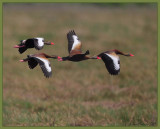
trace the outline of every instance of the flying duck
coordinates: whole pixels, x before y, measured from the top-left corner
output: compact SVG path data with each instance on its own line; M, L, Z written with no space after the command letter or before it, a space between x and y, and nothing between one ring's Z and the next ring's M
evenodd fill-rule
M26 56L28 57L22 60L20 60L20 62L24 62L28 61L28 65L30 69L33 69L39 64L43 72L45 77L47 78L51 77L52 73L52 71L50 63L48 59L49 58L57 59L61 58L61 57L54 55L50 56L44 53L39 53L41 54L31 54Z
M106 67L108 71L111 75L118 75L118 74L120 71L120 60L118 55L131 56L135 56L131 54L127 54L115 49L114 50L110 50L105 52L102 52L102 53L98 55L98 57L102 57L101 58L105 64Z
M34 48L38 50L41 50L43 48L44 44L47 45L54 45L54 43L52 42L46 42L45 43L44 38L38 37L36 38L31 38L26 40L22 40L21 39L20 44L14 46L14 48L19 48L19 53L21 54L27 50L29 48Z
M101 59L97 56L93 56L93 57L88 56L89 54L89 50L88 50L84 53L82 53L82 49L81 51L82 46L81 42L76 34L74 30L72 30L67 33L68 44L68 48L69 56L65 57L63 57L60 59L58 60L61 61L68 61L66 60L76 62L85 60L90 59Z

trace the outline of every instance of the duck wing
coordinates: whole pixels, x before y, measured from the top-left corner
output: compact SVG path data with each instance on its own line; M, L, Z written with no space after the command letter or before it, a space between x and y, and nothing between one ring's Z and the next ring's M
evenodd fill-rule
M105 64L106 67L108 71L111 75L118 75L118 74L120 71L120 61L119 56L106 53L103 53L97 56L100 56Z
M18 48L20 49L18 50L20 54L21 54L27 50L29 48L25 47L20 47L22 48Z
M38 63L40 66L43 72L45 77L48 78L52 76L52 71L50 63L48 59L47 58L37 57L33 57Z
M19 50L20 55L21 54L27 50L29 48L33 48L34 46L34 40L32 39L27 39L24 44L23 42L22 44L22 40L21 43L18 45L20 46L24 45L24 47L20 47Z
M74 30L70 31L67 33L68 44L68 48L69 54L71 56L78 54L81 54L82 53L81 49L82 45L79 39Z
M30 69L34 69L38 64L38 62L33 58L29 58L28 63L28 65Z

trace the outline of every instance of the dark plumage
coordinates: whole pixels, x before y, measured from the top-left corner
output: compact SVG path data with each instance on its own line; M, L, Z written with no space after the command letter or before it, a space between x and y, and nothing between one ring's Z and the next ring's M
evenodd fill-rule
M28 55L26 59L21 60L19 61L24 62L28 61L28 65L30 69L33 69L39 64L43 72L45 77L47 78L51 77L52 73L51 66L49 61L48 58L58 59L62 57L60 57L55 55L51 56L48 55L44 53L39 53L41 54Z
M45 43L44 38L40 38L39 37L35 38L31 38L26 40L21 40L21 43L19 45L15 45L14 48L19 48L19 53L22 54L24 52L29 48L34 48L38 50L41 50L43 48L44 44L47 45L54 45L54 43L50 42L46 42Z
M97 56L100 57L101 57L103 61L104 62L106 67L108 71L111 75L118 75L118 74L120 71L120 60L118 54L126 56L135 56L131 54L126 54L118 50L114 49L115 50L110 50L102 53Z
M70 31L67 33L68 44L68 48L69 56L65 57L64 56L61 60L60 58L60 61L64 61L69 60L67 61L72 61L76 62L85 60L90 59L98 59L96 55L96 57L90 57L86 55L89 55L89 50L88 50L84 53L82 53L81 49L82 45L81 42L76 34L74 30Z

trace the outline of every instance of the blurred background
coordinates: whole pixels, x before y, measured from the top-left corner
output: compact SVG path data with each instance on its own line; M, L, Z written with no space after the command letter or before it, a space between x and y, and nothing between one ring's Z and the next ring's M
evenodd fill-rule
M157 124L157 45L157 4L108 4L110 3L103 4L85 3L87 4L73 3L35 3L29 4L14 3L3 4L3 126L156 126ZM59 62L56 60L50 59L53 74L51 78L47 79L44 76L39 66L32 70L29 69L28 64L19 62L19 60L25 58L29 54L33 54L43 52L50 55L55 54L61 56L68 56L68 44L66 34L73 28L83 44L83 52L90 49L90 55L95 55L110 49L117 49L124 52L134 54L134 57L128 57L120 56L121 66L121 73L117 76L110 76L102 60L90 60L79 62ZM40 51L33 49L28 49L24 54L19 54L18 49L12 47L21 41L20 40L33 37L44 37L46 41L51 41L56 44L53 46L46 46Z

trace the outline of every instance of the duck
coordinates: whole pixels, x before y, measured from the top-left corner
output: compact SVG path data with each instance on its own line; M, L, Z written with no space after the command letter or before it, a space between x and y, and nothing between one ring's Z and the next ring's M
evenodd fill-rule
M44 53L40 53L38 54L31 54L26 56L28 57L19 61L22 62L28 62L28 65L30 69L34 69L39 63L39 67L40 66L43 73L46 78L48 78L52 76L52 71L50 61L47 59L50 58L57 59L62 58L56 55L51 55L51 56Z
M121 55L129 57L134 56L133 54L125 53L122 52L116 49L112 49L114 50L109 50L101 53L97 55L99 56L97 57L100 57L103 61L105 64L107 71L108 69L109 74L114 75L118 75L120 71L120 59L118 55Z
M20 44L14 46L14 48L19 48L19 53L21 54L27 50L29 48L34 48L38 50L41 50L42 49L44 45L54 45L54 43L52 42L46 42L45 43L44 38L40 37L35 37L37 38L30 38L25 40L21 40L20 43Z
M57 60L62 61L70 61L77 62L89 59L100 59L100 57L96 56L91 56L93 57L88 56L90 53L88 49L85 53L82 53L82 44L75 32L76 31L72 30L67 33L68 47L69 56L63 57L60 59L60 58Z

